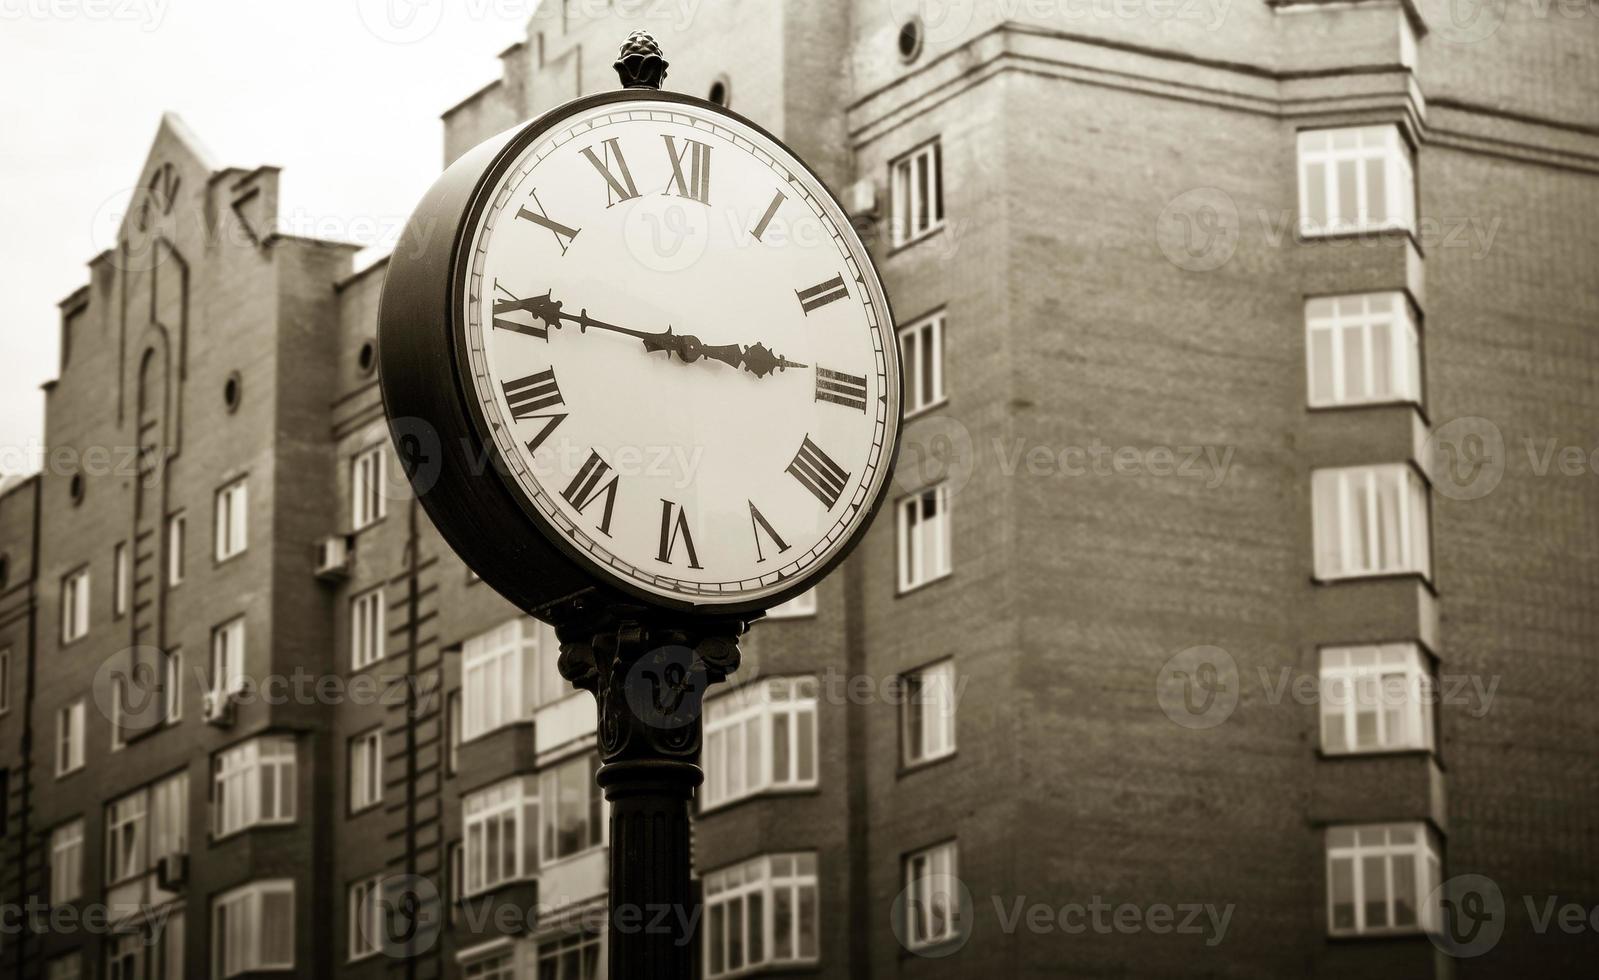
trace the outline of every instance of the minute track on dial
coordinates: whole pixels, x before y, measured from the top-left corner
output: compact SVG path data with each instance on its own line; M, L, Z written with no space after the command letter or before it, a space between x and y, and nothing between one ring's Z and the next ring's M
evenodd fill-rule
M690 334L677 334L670 325L665 331L650 332L633 329L590 317L585 307L576 315L563 311L563 302L553 298L551 290L542 295L515 302L514 308L544 322L546 329L539 334L548 341L548 329L560 330L564 322L575 324L585 334L590 327L621 334L639 339L647 352L667 352L669 356L674 354L685 363L692 363L702 358L718 361L734 368L741 368L759 377L790 368L809 368L809 364L792 361L774 352L761 342L746 346L737 344L706 345L697 336Z

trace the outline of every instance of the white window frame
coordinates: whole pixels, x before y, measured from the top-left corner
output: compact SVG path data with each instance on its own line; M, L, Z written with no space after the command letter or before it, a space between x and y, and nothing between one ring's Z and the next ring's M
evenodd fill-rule
M1377 645L1324 647L1320 652L1321 751L1328 754L1360 754L1434 749L1434 685L1431 669L1419 645L1411 642ZM1361 744L1363 720L1371 737L1367 744Z
M462 963L462 980L515 980L517 975L515 955L507 949L472 958Z
M766 618L770 620L779 620L809 617L816 615L818 608L816 586L766 611Z
M111 679L110 688L111 699L109 720L110 738L110 751L115 752L124 748L122 708L128 701L127 677L123 676L115 676Z
M544 866L571 859L596 848L605 846L608 822L606 805L594 777L599 765L598 754L592 752L570 758L548 768L539 774L540 818L540 865ZM581 825L578 834L581 839L579 846L564 850L559 840L565 830L562 826L563 819L574 814ZM582 794L574 799L573 793Z
M755 795L809 790L819 785L818 729L818 678L809 675L763 678L706 701L704 745L705 779L700 796L702 811L707 812Z
M1436 932L1441 926L1440 910L1428 901L1436 892L1440 879L1440 859L1432 830L1421 822L1408 823L1329 826L1326 832L1327 929L1331 936L1362 936ZM1396 885L1406 877L1398 863L1408 857L1413 879L1406 884L1415 903L1415 923L1396 926ZM1385 924L1372 926L1368 921L1369 877L1380 872ZM1338 876L1348 873L1353 916L1349 924L1339 925L1335 901Z
M85 637L89 630L90 594L91 577L87 566L65 575L62 581L61 604L61 640L63 644L71 643Z
M898 338L904 382L904 416L908 418L947 402L944 373L945 351L945 312L939 311L898 330Z
M581 932L544 940L537 945L537 977L551 976L555 980L603 980L604 948L603 933Z
M211 635L211 690L219 696L241 693L246 687L245 661L246 641L245 617L241 614L213 628Z
M552 627L528 617L517 617L466 640L462 646L462 741L469 741L505 726L531 720L536 708L570 694L573 689L558 687L544 661L552 667L560 652Z
M353 597L350 602L351 642L352 670L361 670L382 660L386 654L385 645L385 602L384 589L380 586Z
M141 875L149 869L149 801L146 789L142 788L112 801L106 807L105 884L111 886Z
M167 537L167 560L166 569L168 587L180 585L184 581L185 564L186 515L183 511L168 516L166 533Z
M1415 193L1414 166L1410 146L1395 124L1371 126L1303 130L1297 133L1300 233L1306 238L1353 233L1400 229L1415 232ZM1324 224L1316 223L1313 172L1321 173L1319 206L1327 218ZM1370 180L1375 173L1382 175L1383 191L1381 202L1371 200ZM1354 215L1352 220L1343 217L1346 192ZM1373 203L1380 203L1381 218L1373 217ZM1354 186L1346 189L1343 185L1351 177Z
M1307 403L1313 408L1371 404L1421 403L1421 359L1420 338L1410 304L1402 292L1385 292L1309 298L1305 305L1307 385ZM1379 362L1387 365L1387 388L1379 391ZM1351 366L1351 350L1357 354L1359 362ZM1318 376L1325 374L1325 390Z
M1323 581L1383 575L1416 574L1431 579L1430 491L1426 483L1412 466L1402 463L1320 469L1312 471L1313 523L1316 578Z
M941 140L934 138L890 162L890 213L892 228L892 243L895 248L908 245L932 234L944 226L942 159Z
M113 548L113 576L112 583L113 605L113 617L120 617L126 614L129 606L131 573L128 544L124 542L117 542Z
M295 921L294 883L291 878L252 882L226 892L213 900L211 939L212 962L211 973L213 980L222 980L245 972L294 969ZM285 958L270 958L265 948L267 907L269 898L288 895L284 942L287 954Z
M50 900L53 907L81 899L83 883L84 835L85 826L83 818L77 818L55 828L51 833L50 881L51 885Z
M905 892L903 934L907 947L913 951L930 947L957 938L959 923L959 895L945 890L935 890L937 885L928 882L953 882L958 874L958 844L951 840L906 855L903 865L903 879Z
M356 881L349 886L347 894L347 927L348 931L347 958L351 963L376 955L380 950L383 920L383 911L381 899L383 876L379 874Z
M167 652L165 663L165 679L163 691L166 724L174 724L182 720L183 690L183 654L181 648L175 647Z
M446 710L448 730L448 738L446 758L446 776L456 775L459 770L459 753L463 740L463 693L461 688L454 688L446 694Z
M47 980L81 980L83 975L82 968L82 955L80 950L56 956L47 961L46 976Z
M243 553L248 547L248 528L247 511L248 503L247 478L240 478L216 490L213 528L215 561L222 562Z
M903 702L901 706L901 722L902 764L908 767L922 765L951 756L956 752L956 697L957 681L954 658L948 658L902 674Z
M463 826L464 896L478 895L510 882L536 877L539 865L538 840L539 835L537 777L523 776L503 781L462 797ZM511 849L509 853L505 850L507 838ZM500 858L497 863L489 861L492 856Z
M898 592L903 594L920 588L951 575L952 525L947 484L940 483L902 498L896 503L897 538ZM924 516L928 500L932 501L934 513L931 517Z
M213 834L218 839L258 826L291 824L296 820L297 774L296 744L292 735L260 736L218 753L213 764L212 784ZM270 782L273 789L274 808L269 812L263 800L262 788Z
M57 710L56 755L56 767L55 774L58 778L80 770L85 766L85 748L86 701L81 697Z
M358 813L383 802L383 730L379 727L350 738L348 751L349 809L351 814Z
M150 801L149 834L149 865L155 868L164 857L188 853L189 776L187 771L181 771L157 781L148 787Z
M821 931L816 852L792 852L764 855L704 875L704 971L708 980L755 972L768 967L818 963ZM788 936L777 935L777 908L780 897L790 908ZM812 918L809 934L813 945L808 951L802 946L806 913ZM759 896L760 922L753 922L751 897ZM734 926L739 927L739 942L734 945ZM732 959L736 948L739 958L737 964Z
M359 531L385 517L386 511L385 481L386 477L386 457L382 443L358 451L351 459L351 510L353 531Z

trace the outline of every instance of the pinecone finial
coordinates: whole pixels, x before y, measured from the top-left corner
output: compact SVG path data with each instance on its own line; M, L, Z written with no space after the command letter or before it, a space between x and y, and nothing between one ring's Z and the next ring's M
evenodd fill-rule
M618 58L614 64L624 88L639 88L660 89L665 78L668 64L657 41L648 31L634 30L621 46Z

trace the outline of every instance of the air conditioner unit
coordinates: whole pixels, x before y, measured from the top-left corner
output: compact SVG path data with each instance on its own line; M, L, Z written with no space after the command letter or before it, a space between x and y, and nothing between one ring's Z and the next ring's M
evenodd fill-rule
M350 535L333 535L318 541L315 565L316 578L328 581L341 580L348 576L350 559Z
M878 194L876 182L870 178L863 178L850 185L848 196L848 210L851 217L864 216L875 216L878 210Z
M204 694L202 709L203 720L208 724L223 728L231 726L234 720L235 701L232 692L209 691Z
M173 853L161 858L157 868L157 883L160 888L167 891L174 891L186 881L188 868L188 855L184 853Z

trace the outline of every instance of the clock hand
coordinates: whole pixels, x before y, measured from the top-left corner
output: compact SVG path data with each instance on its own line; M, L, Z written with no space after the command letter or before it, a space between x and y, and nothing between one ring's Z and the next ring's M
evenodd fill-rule
M518 308L544 321L547 327L559 329L563 321L572 322L584 333L591 327L618 333L640 339L648 352L667 351L669 358L674 352L684 363L692 363L702 357L719 361L735 368L741 367L758 377L763 377L775 370L810 367L774 353L762 343L746 346L735 344L709 346L692 334L677 335L670 326L667 330L652 333L629 328L590 317L584 307L577 315L562 312L563 301L554 300L548 290L543 296L522 301Z

